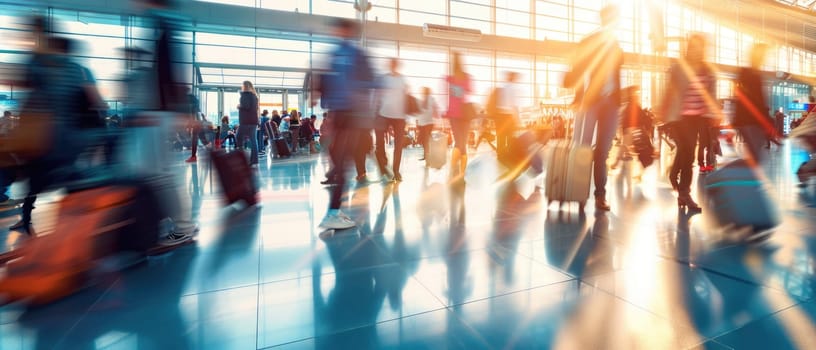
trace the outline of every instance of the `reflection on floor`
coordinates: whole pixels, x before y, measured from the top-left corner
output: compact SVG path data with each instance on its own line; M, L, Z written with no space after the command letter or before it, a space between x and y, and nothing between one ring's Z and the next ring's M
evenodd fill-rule
M465 187L448 187L444 172L423 169L417 149L406 152L402 184L372 184L350 188L348 214L359 224L359 228L322 235L316 227L326 210L329 193L319 183L326 169L326 160L319 156L267 161L257 170L262 184L262 206L242 210L223 208L206 159L195 165L183 165L179 154L178 172L185 175L188 210L203 226L196 244L115 275L101 277L100 283L61 302L32 310L12 305L0 308L0 349L257 349L275 347L298 349L376 349L380 348L433 349L515 349L519 348L612 349L756 348L761 349L816 348L816 237L812 236L816 213L813 189L797 190L793 171L806 156L792 145L780 150L772 149L767 171L774 188L772 195L783 215L783 224L764 246L741 245L710 224L710 212L690 216L677 210L671 191L655 165L638 185L623 181L626 168L610 178L612 212L577 215L577 208L566 206L559 212L535 187L537 179L523 178L514 183L494 184L498 171L490 153L474 154ZM37 225L48 226L48 205L37 209ZM1 231L8 246L21 239L13 232ZM15 217L0 213L3 226Z

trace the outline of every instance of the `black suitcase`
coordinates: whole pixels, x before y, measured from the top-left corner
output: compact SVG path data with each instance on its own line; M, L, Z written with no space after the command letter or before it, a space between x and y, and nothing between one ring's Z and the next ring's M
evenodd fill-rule
M232 204L242 200L248 205L252 206L258 203L258 190L251 170L249 164L243 151L227 152L220 150L214 150L211 157L219 177L227 204Z
M275 139L274 144L275 142L275 148L279 157L287 157L291 156L291 152L286 141L282 138L277 138L279 139Z

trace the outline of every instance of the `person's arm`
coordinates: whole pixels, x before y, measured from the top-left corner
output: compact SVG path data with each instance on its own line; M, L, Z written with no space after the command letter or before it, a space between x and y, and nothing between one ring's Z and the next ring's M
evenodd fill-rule
M249 94L243 94L243 92L240 96L238 108L240 110L245 110L251 108L252 105Z

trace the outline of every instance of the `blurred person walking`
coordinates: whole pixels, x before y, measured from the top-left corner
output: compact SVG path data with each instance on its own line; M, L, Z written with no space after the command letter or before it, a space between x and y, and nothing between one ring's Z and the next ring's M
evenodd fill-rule
M257 131L259 123L259 110L260 104L258 96L253 84L249 81L243 81L238 108L239 112L239 124L236 136L236 141L237 148L243 150L246 141L248 138L251 148L250 165L255 166L258 164L258 154Z
M773 118L766 113L770 110L765 96L762 77L760 71L768 52L768 46L757 42L752 48L750 55L750 66L741 68L737 78L737 104L733 125L743 138L745 149L745 158L751 164L756 166L761 165L766 152L762 149L768 140L776 141L779 136L775 128Z
M472 105L466 103L467 94L471 93L472 89L472 84L471 77L464 70L460 52L454 52L452 58L451 75L446 77L446 81L448 84L448 93L449 97L448 108L445 118L449 121L453 139L453 148L451 152L450 177L452 183L464 183L465 168L467 168L468 158L467 152L468 134L471 121L474 117L475 112Z
M348 19L336 19L333 25L333 34L342 40L332 54L330 62L330 72L321 78L321 84L316 94L320 94L322 107L330 110L333 133L333 139L330 153L334 166L332 177L337 185L332 187L328 212L319 225L323 229L344 229L356 226L355 222L340 211L342 197L346 187L347 168L353 161L364 135L369 134L374 122L373 100L370 90L377 87L369 61L363 50L355 44L354 40L359 38L359 28L357 23Z
M383 181L402 181L400 170L401 162L405 139L406 98L409 91L405 78L398 72L399 60L392 57L389 61L389 73L381 78L382 86L380 93L380 106L377 117L375 131L376 147L375 152L380 171L383 176ZM388 169L388 160L385 152L389 127L393 132L394 144L391 169Z
M694 151L703 128L708 128L711 123L711 118L717 114L713 101L715 94L716 80L712 70L705 60L706 38L701 34L693 34L688 38L686 54L683 58L672 66L669 86L663 106L664 121L672 123L671 135L675 142L677 147L675 160L670 169L669 178L672 186L678 193L678 206L687 208L694 211L701 211L700 207L691 197L691 185L693 178Z
M206 121L206 117L201 113L199 100L194 94L190 93L188 94L189 108L189 123L188 128L190 129L191 137L191 156L185 161L188 163L192 163L197 162L197 153L199 140L205 147L210 147L210 143L207 137L204 128L204 124Z
M81 133L84 119L96 97L96 88L87 84L93 79L88 77L86 69L72 60L68 55L71 50L72 43L68 38L48 37L45 46L35 54L40 66L30 68L26 75L28 84L32 90L23 105L19 128L14 132L16 137L7 138L0 149L0 155L5 161L11 153L17 161L13 163L3 162L4 172L2 187L9 184L11 174L20 174L29 180L28 193L23 204L21 220L9 228L31 233L31 216L37 195L58 180L53 174L55 170L63 170L73 164L90 140ZM37 140L39 152L27 156L14 150L19 144L17 137Z
M517 83L519 74L516 72L509 71L505 73L505 82L496 92L496 109L494 118L497 136L496 141L496 150L499 161L505 161L510 156L511 144L513 138L513 134L517 127L519 115L519 105L520 89Z
M422 96L419 105L421 112L417 117L417 121L419 132L418 139L419 143L423 148L423 157L419 160L425 160L428 156L428 150L430 137L434 127L435 119L439 118L438 111L438 105L431 95L431 89L427 87L423 87L422 92Z
M573 141L579 144L592 145L594 135L595 143L593 155L593 171L595 190L594 194L596 209L606 211L611 209L606 199L607 169L606 163L619 122L618 111L621 104L620 72L623 61L623 54L614 33L619 14L616 6L610 4L601 10L601 28L581 41L578 46L578 51L570 72L565 75L563 86L577 90L574 103L580 112L576 114Z

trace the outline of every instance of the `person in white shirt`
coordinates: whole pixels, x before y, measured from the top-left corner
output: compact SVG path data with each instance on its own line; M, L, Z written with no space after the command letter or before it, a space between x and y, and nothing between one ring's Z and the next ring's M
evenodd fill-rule
M423 148L423 157L419 160L425 160L428 154L428 143L432 131L433 131L435 120L439 117L438 112L438 106L431 95L431 89L427 87L423 87L422 92L422 97L419 102L420 113L417 117L417 121L419 132L418 140Z
M502 87L497 91L496 108L498 114L495 118L495 125L497 133L496 144L497 155L500 160L504 159L509 155L514 129L515 131L518 116L519 94L517 82L519 76L517 72L508 71L506 74L506 81Z
M376 148L375 152L379 167L385 181L402 181L400 167L405 137L406 98L408 91L408 86L403 76L398 72L399 60L393 57L390 61L390 72L382 78L380 106L378 113L375 131L376 141ZM394 147L391 172L387 169L388 161L385 152L386 134L390 126L393 130L394 140ZM392 177L388 178L389 172Z

